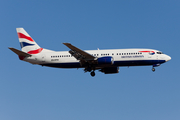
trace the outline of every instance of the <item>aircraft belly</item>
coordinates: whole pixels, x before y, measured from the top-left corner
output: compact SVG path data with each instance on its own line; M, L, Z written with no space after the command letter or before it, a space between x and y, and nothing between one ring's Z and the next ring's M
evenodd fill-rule
M42 66L54 67L59 68L81 68L82 67L79 62L73 62L71 63L54 63L42 64Z

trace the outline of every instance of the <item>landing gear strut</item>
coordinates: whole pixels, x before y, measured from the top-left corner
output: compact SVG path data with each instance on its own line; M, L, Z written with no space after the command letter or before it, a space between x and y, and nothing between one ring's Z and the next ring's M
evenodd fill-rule
M154 66L152 69L153 73L155 70Z
M95 76L95 72L93 71L90 73L93 78Z
M93 78L95 75L95 67L91 65L87 65L89 66L85 68L84 71L85 72L90 72L90 74Z

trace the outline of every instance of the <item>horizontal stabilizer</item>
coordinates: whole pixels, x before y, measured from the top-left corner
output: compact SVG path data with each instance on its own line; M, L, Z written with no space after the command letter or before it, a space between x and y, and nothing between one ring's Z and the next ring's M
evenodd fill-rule
M9 47L9 49L18 55L19 56L28 57L32 56L29 54L14 48Z

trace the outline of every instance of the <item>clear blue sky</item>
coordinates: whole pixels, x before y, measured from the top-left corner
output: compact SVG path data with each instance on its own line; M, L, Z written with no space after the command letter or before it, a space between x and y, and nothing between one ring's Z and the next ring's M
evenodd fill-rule
M0 61L1 66L0 71L0 120L180 120L180 59L179 55L180 49L180 1L176 0L153 0L149 1L141 0L130 0L126 1L114 0L93 0L89 1L81 0L61 0L57 1L41 0L6 0L0 1L0 52L1 56ZM172 57L172 60L156 68L154 74L151 70L152 66L140 67L120 67L120 74L105 75L97 71L94 78L89 75L89 73L84 73L82 69L61 69L45 67L30 64L19 60L16 54L10 51L7 47L14 47L20 50L20 47L16 31L16 27L23 27L41 47L59 51L70 50L61 43L65 42L69 42L82 49L96 49L144 48L150 48L160 50Z

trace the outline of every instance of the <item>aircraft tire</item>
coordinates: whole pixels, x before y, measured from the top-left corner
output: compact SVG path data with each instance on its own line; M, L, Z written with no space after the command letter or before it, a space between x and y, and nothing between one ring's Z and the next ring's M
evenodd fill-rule
M155 68L152 68L152 71L155 72Z
M90 73L93 78L95 76L95 72L94 71Z

